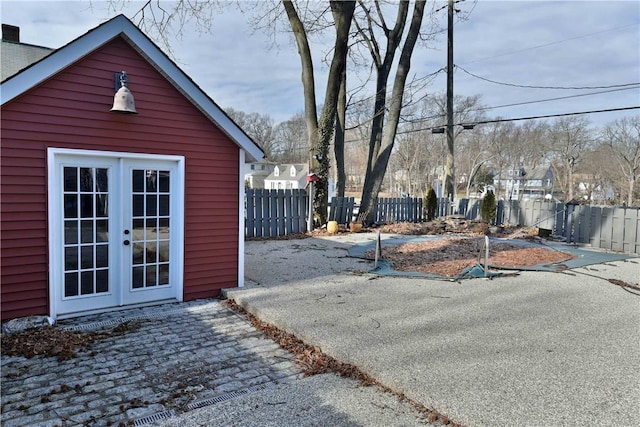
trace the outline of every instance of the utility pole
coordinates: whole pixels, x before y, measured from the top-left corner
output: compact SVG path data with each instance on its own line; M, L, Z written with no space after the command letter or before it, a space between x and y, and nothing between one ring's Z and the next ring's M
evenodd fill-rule
M447 77L446 104L447 124L446 128L447 146L447 151L445 171L445 196L452 200L455 196L454 171L454 125L453 104L454 100L453 89L453 34L454 12L454 0L448 0L448 17L447 40Z
M447 15L447 124L446 128L447 140L447 157L445 162L444 175L444 192L443 196L453 200L456 192L454 180L455 172L455 167L453 155L454 140L453 127L453 15L455 11L453 7L454 0L448 0Z

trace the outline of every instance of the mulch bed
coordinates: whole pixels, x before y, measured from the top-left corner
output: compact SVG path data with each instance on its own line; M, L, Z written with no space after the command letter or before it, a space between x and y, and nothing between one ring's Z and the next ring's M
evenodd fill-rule
M394 270L401 271L413 271L438 275L448 277L456 277L466 268L471 267L479 263L484 264L484 238L473 236L462 237L456 236L421 242L413 242L387 247L383 243L382 258L390 262ZM525 247L518 245L491 242L489 246L489 266L508 269L521 267L560 262L575 258L571 254L538 247ZM369 259L374 259L375 251L369 251L364 255Z

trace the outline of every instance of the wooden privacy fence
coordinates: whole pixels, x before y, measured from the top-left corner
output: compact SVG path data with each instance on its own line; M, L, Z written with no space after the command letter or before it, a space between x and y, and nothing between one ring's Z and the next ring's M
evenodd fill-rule
M296 233L301 233L307 230L306 220L308 205L308 198L305 190L299 189L277 190L255 189L247 189L245 204L245 237L264 237L281 236Z
M563 236L568 243L587 244L593 247L620 252L640 254L640 208L604 207L576 205L538 201L498 201L496 224L536 227L551 230L554 235ZM308 197L305 190L276 190L248 189L246 193L245 216L245 237L271 237L306 232L307 224ZM374 218L376 223L407 222L419 222L426 221L422 198L380 198L376 200ZM439 200L436 216L445 216L453 214L462 215L469 219L480 219L481 199L462 199L451 202L445 198ZM331 201L329 212L329 220L334 220L341 224L347 224L355 219L358 209L353 197L343 198L334 197Z
M593 247L628 253L640 254L640 208L624 208L571 205L567 205L566 220L564 235L568 241L583 244L589 244Z

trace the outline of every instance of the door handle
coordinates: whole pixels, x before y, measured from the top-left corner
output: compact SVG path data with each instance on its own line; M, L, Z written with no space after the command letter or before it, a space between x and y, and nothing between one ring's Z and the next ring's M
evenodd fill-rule
M126 246L128 246L130 243L130 241L128 240L124 240L123 244Z

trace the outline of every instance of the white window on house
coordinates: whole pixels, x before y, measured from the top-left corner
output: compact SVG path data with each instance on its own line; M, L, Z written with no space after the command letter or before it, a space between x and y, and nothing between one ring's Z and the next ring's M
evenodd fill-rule
M265 168L265 166L264 165L260 165L260 170L264 170Z
M291 182L287 182L286 184L286 188L289 189L293 188L292 187L292 183Z
M281 189L282 188L282 184L283 183L279 182L277 184L277 189Z
M255 170L255 165L252 164L251 166L251 170Z
M276 183L272 182L270 184L270 189L275 189L275 184Z
M296 170L294 166L291 166L290 175L291 177L295 177L296 173Z
M278 167L275 167L274 172L274 176L278 177L279 176L279 172L280 172Z

